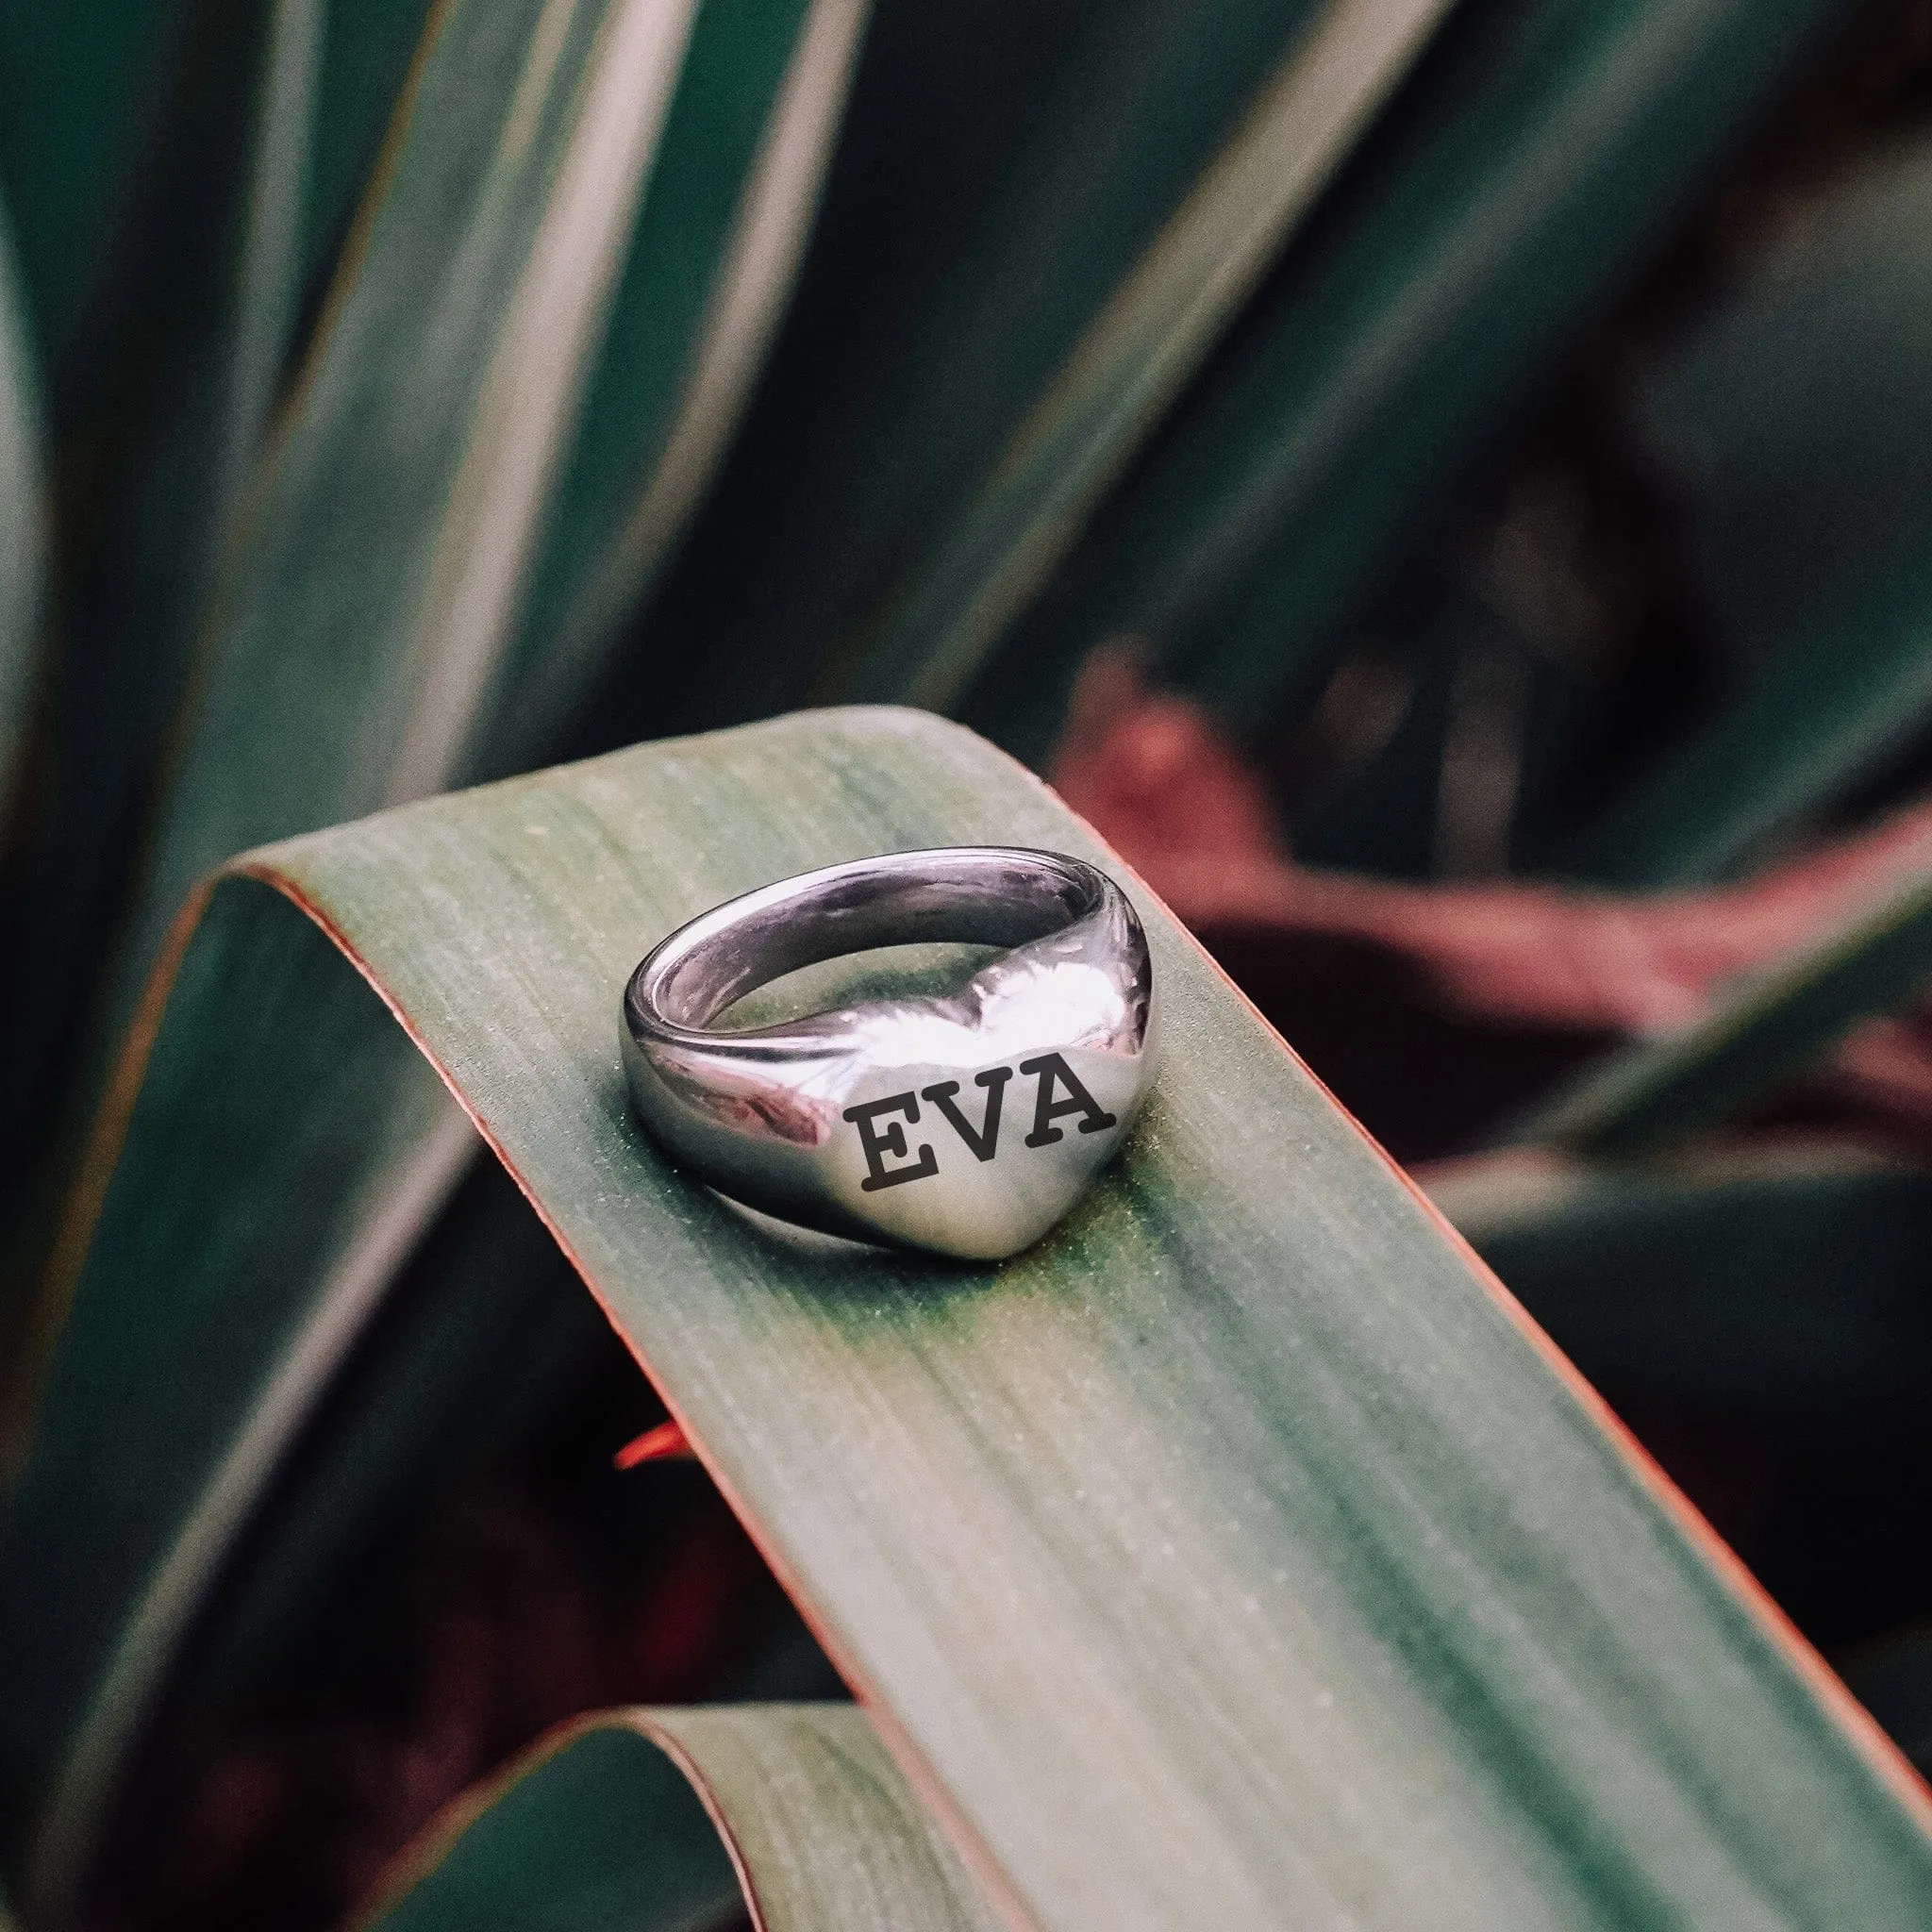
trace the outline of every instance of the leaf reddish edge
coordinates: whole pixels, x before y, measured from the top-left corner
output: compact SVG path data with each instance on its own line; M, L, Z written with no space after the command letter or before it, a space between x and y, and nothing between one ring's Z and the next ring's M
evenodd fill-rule
M691 1457L693 1453L682 1427L675 1420L668 1420L642 1432L617 1451L611 1460L618 1471L627 1471L651 1461Z

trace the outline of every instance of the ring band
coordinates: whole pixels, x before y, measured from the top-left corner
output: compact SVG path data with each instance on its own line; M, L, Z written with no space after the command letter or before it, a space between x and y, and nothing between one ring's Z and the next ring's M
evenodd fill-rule
M960 847L891 855L807 873L730 900L670 934L639 963L625 991L620 1043L632 1104L651 1133L682 1164L741 1203L823 1231L975 1259L998 1259L1032 1243L1059 1219L1123 1141L1152 1076L1153 978L1145 934L1125 894L1097 868L1064 854L1014 848ZM736 1030L713 1025L730 1006L763 984L806 966L875 947L942 940L1007 947L951 995L858 1002L780 1024Z

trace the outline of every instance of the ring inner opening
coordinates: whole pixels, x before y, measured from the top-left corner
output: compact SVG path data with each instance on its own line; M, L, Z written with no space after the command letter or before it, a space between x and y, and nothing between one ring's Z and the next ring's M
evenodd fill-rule
M976 859L947 874L897 874L885 870L846 874L747 911L668 964L655 991L658 1009L674 1025L708 1029L722 1013L757 990L799 970L856 954L937 943L1007 950L1061 929L1092 909L1097 898L1074 873L1041 862Z

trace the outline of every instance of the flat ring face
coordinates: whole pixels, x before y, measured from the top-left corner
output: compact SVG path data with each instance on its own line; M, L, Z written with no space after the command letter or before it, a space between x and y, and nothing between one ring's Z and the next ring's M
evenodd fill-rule
M1120 1145L1143 1100L1153 1074L1154 1008L1151 963L1141 924L1120 889L1093 867L1063 855L992 846L891 855L801 875L731 901L672 934L640 963L624 994L621 1042L629 1091L642 1122L681 1165L746 1205L829 1232L972 1259L999 1259L1033 1243L1059 1220ZM1008 946L952 995L858 1002L775 1026L721 1031L712 1023L738 997L797 967L874 946L941 939Z

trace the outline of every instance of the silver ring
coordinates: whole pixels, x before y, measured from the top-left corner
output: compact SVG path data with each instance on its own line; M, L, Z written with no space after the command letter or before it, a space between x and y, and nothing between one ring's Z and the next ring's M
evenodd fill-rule
M958 847L891 855L814 871L738 897L680 927L647 955L630 977L622 1004L621 1045L630 1095L645 1125L675 1158L724 1193L765 1212L830 1233L974 1259L999 1259L1031 1244L1058 1222L1120 1144L1141 1104L1153 1074L1153 977L1145 933L1125 895L1092 865L1057 853L1001 847ZM937 940L1008 947L952 994L856 1003L780 1024L729 1031L712 1024L745 993L796 969L870 948Z

